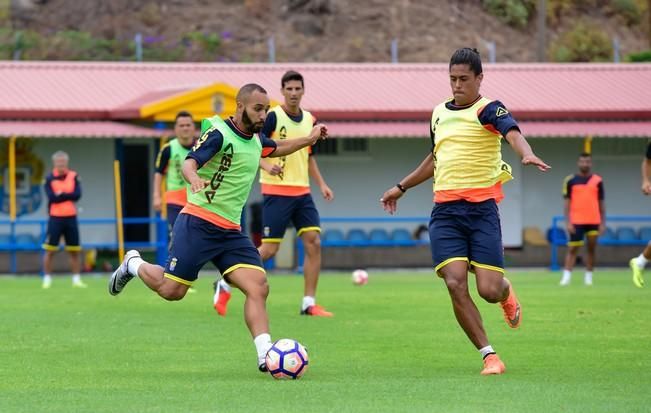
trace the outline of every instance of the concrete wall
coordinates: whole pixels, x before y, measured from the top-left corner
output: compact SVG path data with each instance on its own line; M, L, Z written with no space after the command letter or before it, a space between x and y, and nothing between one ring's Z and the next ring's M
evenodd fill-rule
M335 156L321 155L317 157L322 173L335 192L335 202L327 203L321 197L317 188L313 188L313 195L322 217L388 217L379 204L380 195L419 164L428 152L430 145L429 138L417 139L370 139L368 153L361 155L342 154ZM505 185L506 199L500 206L504 230L505 245L521 245L521 227L536 226L544 230L549 227L553 215L562 214L561 186L565 176L575 171L577 155L583 150L583 139L529 139L535 151L553 167L546 175L533 168L522 168L508 144L503 145L504 158L514 166L515 180ZM79 204L79 216L83 218L112 217L114 212L112 165L115 154L115 141L110 139L35 139L32 151L44 161L47 172L51 169L50 154L60 149L67 151L71 158L71 167L78 171L82 180L83 196ZM593 140L594 170L604 177L608 213L620 215L651 215L650 200L640 194L640 167L647 141L640 139L612 139ZM411 190L399 203L398 217L422 217L422 222L426 224L432 207L431 184L425 183ZM82 242L109 242L115 240L115 229L109 226L81 226ZM324 228L340 227L344 229L351 226L366 228L383 227L389 230L397 226L412 230L420 224L416 222L391 225L384 223L358 224L325 224ZM23 218L41 218L47 216L45 199L38 210ZM154 141L126 141L127 148L130 143L149 143L150 157L154 157ZM261 199L257 183L253 189L250 202ZM149 177L153 172L153 161L149 160Z

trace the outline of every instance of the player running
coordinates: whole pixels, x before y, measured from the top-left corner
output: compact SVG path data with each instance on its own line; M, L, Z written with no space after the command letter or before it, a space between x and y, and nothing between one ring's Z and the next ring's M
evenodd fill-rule
M505 373L505 366L489 343L480 314L468 292L468 270L475 273L479 295L490 303L500 303L507 323L512 328L518 328L522 319L521 307L511 284L504 276L503 252L500 222L497 204L503 198L502 183L511 179L510 168L501 158L501 138L505 138L521 158L523 165L533 165L543 172L551 168L535 155L520 131L516 122L502 103L481 96L479 90L483 77L480 56L476 49L464 48L453 53L449 65L449 75L453 97L435 107L431 120L431 136L433 149L416 169L383 194L380 200L384 209L391 214L396 212L398 199L410 188L434 177L434 205L429 226L432 255L436 273L444 279L449 292L457 321L483 357L484 366L481 375L500 374Z
M268 286L260 255L247 236L241 233L240 217L256 175L261 156L284 156L313 144L328 134L324 125L317 125L303 138L276 142L258 134L262 127L269 107L269 99L265 90L257 84L247 84L240 89L236 97L237 109L234 117L224 120L218 117L203 120L201 137L183 163L183 175L189 183L188 202L179 215L173 229L169 255L165 268L145 262L135 250L127 252L121 265L111 276L108 287L111 295L118 295L133 277L138 276L151 289L164 299L172 301L182 299L206 262L211 261L226 279L245 294L244 317L255 343L259 370L266 371L264 359L271 343L266 305Z
M321 265L320 218L310 192L310 177L315 180L325 201L334 200L334 194L322 177L315 158L308 147L287 156L280 157L276 162L261 160L260 182L264 200L263 211L263 239L259 251L263 260L270 259L277 254L288 223L292 222L305 247L304 278L304 294L300 314L310 316L330 317L334 315L316 303L316 292ZM299 72L287 71L281 79L281 92L284 98L284 105L274 107L268 114L261 133L277 141L291 140L307 135L315 123L315 118L300 106L304 91L304 78ZM231 288L222 280L216 286L214 305L217 312L225 316Z
M644 283L643 272L646 265L651 259L651 242L649 242L641 254L637 257L633 258L629 261L629 265L632 271L634 285L640 288L644 288ZM641 168L642 176L642 183L641 190L643 194L648 196L651 195L651 141L647 145L646 155L642 162Z

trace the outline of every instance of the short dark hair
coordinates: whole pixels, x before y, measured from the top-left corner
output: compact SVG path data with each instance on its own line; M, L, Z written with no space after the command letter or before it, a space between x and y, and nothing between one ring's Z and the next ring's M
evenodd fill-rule
M192 114L189 112L184 110L178 112L175 117L175 123L180 118L185 117L189 117L194 123L194 120Z
M483 72L481 60L480 55L477 49L473 48L466 48L468 47L456 50L451 57L449 65L449 70L454 65L467 64L476 76Z
M267 91L263 87L258 84L253 83L249 83L241 87L238 92L236 96L236 101L241 102L246 98L256 91L261 92L259 93L267 94Z
M578 156L582 158L589 157L591 158L591 153L585 152L583 152Z
M281 81L281 87L284 88L285 84L290 81L300 81L302 86L304 87L304 79L302 75L295 71L292 70L288 71L282 76Z

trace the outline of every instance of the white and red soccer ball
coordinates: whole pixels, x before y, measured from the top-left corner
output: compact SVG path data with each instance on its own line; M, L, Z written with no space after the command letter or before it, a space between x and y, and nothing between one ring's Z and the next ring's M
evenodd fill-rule
M353 284L360 286L368 283L369 276L367 272L368 271L366 271L362 269L358 269L352 272L352 280Z
M299 379L307 371L309 363L308 355L306 349L298 342L292 339L280 339L275 342L267 353L265 361L267 369L272 376L277 379Z

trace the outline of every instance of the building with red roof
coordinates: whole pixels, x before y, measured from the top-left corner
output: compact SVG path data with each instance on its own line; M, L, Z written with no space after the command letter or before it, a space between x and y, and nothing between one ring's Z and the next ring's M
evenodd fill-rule
M332 205L314 197L323 216L384 216L377 201L382 192L415 167L430 149L429 120L433 106L451 96L446 64L259 64L83 62L0 62L0 137L30 138L30 142L18 148L29 148L46 165L52 152L62 148L71 154L71 164L78 169L87 190L82 202L82 217L105 217L114 215L111 186L112 159L122 159L126 201L128 216L153 216L149 198L154 156L161 136L170 135L169 124L179 110L190 110L197 119L218 114L228 117L235 109L235 93L242 84L253 82L263 85L274 99L280 99L280 79L285 70L296 70L304 74L306 92L302 105L327 124L332 138L340 138L318 157L325 176L338 196ZM515 180L505 187L507 199L501 204L506 246L522 246L522 229L527 226L548 227L552 215L562 213L561 185L563 177L574 172L577 153L592 146L596 171L604 177L609 214L648 214L647 200L639 194L639 167L651 129L651 64L486 64L481 94L502 101L512 112L537 153L554 167L547 175L522 167L505 144L504 157L514 166ZM422 184L401 201L400 214L427 217L431 204L431 186ZM111 230L82 229L82 239L95 242L114 237ZM44 206L24 212L23 217L44 217ZM153 237L153 228L145 235Z

